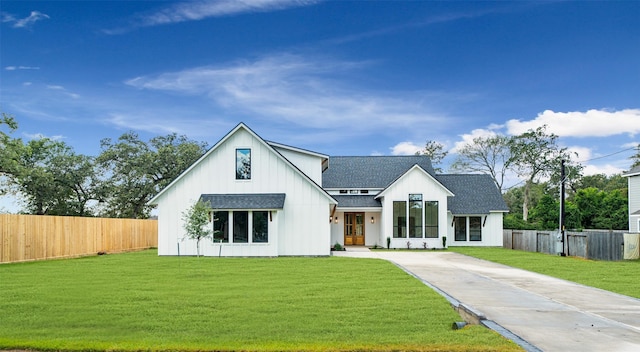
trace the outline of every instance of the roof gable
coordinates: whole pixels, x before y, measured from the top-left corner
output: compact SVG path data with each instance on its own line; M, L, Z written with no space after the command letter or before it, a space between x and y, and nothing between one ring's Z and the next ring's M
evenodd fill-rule
M448 198L448 209L453 214L488 214L491 212L508 212L508 208L499 190L490 176L485 174L443 174L436 177L447 188L453 192L456 196Z
M416 170L424 174L428 178L432 180L432 181L443 189L448 196L454 196L454 194L437 179L431 174L430 174L419 165L416 164L408 170L397 177L383 190L375 197L376 199L384 197L385 193L395 184L405 177L413 171Z
M640 165L637 165L630 170L622 174L622 177L629 177L636 176L640 175Z
M297 167L268 143L243 123L241 122L223 137L200 158L157 194L150 200L146 203L152 205L157 204L158 199L169 189L173 187L176 183L212 154L232 136L240 130L243 130L247 132L260 143L262 144L288 165L296 172L309 182L321 193L330 200L330 204L337 204L337 201L330 195L319 185Z
M329 158L329 168L323 172L322 179L322 186L329 189L362 188L377 188L381 189L386 188L415 165L419 165L425 172L434 177L435 173L431 164L430 158L422 155L416 155L412 156L334 156Z

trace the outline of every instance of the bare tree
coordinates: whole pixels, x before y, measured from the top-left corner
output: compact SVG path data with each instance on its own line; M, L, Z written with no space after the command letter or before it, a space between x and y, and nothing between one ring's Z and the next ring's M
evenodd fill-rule
M438 166L446 156L447 156L448 152L444 150L444 145L436 141L430 140L426 140L425 148L417 152L416 151L416 155L423 155L428 156L431 160L432 166L433 164L435 172L441 173L442 169Z
M500 135L485 137L475 137L472 142L465 145L458 151L458 155L452 166L453 171L466 172L479 172L489 174L493 179L499 190L502 191L505 175L513 162L513 158L509 144L510 138Z

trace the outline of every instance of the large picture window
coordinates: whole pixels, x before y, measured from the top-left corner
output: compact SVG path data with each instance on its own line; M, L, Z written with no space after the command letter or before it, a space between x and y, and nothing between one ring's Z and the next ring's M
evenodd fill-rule
M268 211L253 211L253 230L252 243L264 243L268 242Z
M422 238L422 207L423 209L422 200L422 194L409 194L409 238Z
M425 201L425 238L438 238L438 201Z
M217 211L213 213L213 228L214 232L213 236L214 242L221 242L225 243L229 242L228 223L229 211Z
M406 201L393 201L393 238L406 238Z
M469 240L472 241L480 241L482 240L482 236L481 232L482 224L481 217L469 217Z
M247 180L251 179L251 149L236 149L236 179L241 180Z
M455 241L466 241L467 239L467 228L466 226L467 222L467 218L465 217L456 217L454 222L455 226Z
M233 243L248 243L248 211L233 211Z

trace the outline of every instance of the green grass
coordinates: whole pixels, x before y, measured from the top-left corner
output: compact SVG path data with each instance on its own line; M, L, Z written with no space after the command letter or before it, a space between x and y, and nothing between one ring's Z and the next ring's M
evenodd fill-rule
M0 265L0 349L81 350L341 350L489 351L519 350L518 346L486 328L474 326L455 331L451 329L452 323L461 319L443 298L390 263L382 260L331 257L323 258L224 258L158 257L156 250L76 259Z
M449 250L475 257L547 275L633 297L640 298L640 261L601 261L587 260L575 257L564 257L546 254L499 248L467 247L450 247Z

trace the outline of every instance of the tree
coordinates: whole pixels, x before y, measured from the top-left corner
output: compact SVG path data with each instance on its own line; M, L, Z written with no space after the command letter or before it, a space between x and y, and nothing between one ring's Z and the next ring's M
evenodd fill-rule
M183 227L185 231L185 237L196 240L197 254L198 258L200 253L199 246L201 240L209 237L213 234L213 230L209 225L209 221L210 203L199 200L187 209L187 210L182 213Z
M205 153L206 144L189 140L184 136L178 136L174 134L152 138L148 143L141 141L136 133L128 132L119 137L118 141L114 142L110 139L103 139L101 143L102 151L97 160L98 165L105 171L106 177L100 192L101 197L105 204L104 215L111 217L134 218L147 218L152 208L146 204L152 197L171 182Z
M38 215L68 215L83 216L90 215L87 208L87 202L96 198L93 192L95 176L93 165L90 158L86 156L75 154L72 148L61 141L55 141L45 138L32 140L25 144L10 182L24 198L28 212Z
M631 168L638 166L640 166L640 144L637 145L636 150L637 150L636 154L629 158L633 161L632 162Z
M526 179L524 192L522 213L524 221L528 220L529 200L529 193L531 186L544 176L551 176L552 172L560 168L560 159L570 160L565 148L559 148L557 145L558 136L553 133L549 134L545 131L548 126L544 125L533 130L530 130L520 135L511 138L509 142L509 146L512 157L512 164L517 174Z
M500 135L485 137L475 137L472 142L465 145L458 151L458 156L452 165L452 169L462 172L479 172L487 174L491 176L499 190L502 191L505 175L509 169L513 160L509 143L509 137Z
M436 165L440 165L443 159L447 156L448 152L444 150L444 145L436 141L431 140L427 140L424 149L421 150L417 152L416 151L416 155L423 155L428 156L431 160L432 166L433 164L435 172L441 173L442 169Z
M0 119L0 128L6 125L7 132L5 132L0 129L0 176L9 176L14 175L17 164L19 155L22 149L22 140L12 138L9 134L15 131L19 127L13 116L12 116L3 112Z

